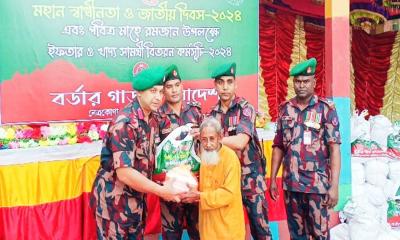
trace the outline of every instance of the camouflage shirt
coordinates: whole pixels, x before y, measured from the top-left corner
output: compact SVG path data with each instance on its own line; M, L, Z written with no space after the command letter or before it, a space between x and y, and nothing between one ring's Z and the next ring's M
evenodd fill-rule
M313 96L307 107L303 111L298 107L295 98L285 102L280 107L277 123L277 129L274 141L273 147L278 147L283 150L284 154L283 163L283 186L285 190L309 193L326 193L330 187L330 163L329 144L335 143L340 145L341 141L339 130L339 122L336 110L334 104L330 101Z
M188 123L193 123L199 127L201 123L202 119L201 109L199 103L191 102L187 103L183 102L182 105L181 111L179 116L171 109L167 103L164 103L159 110L160 120L159 124L160 128L160 137L161 141L165 139L172 131L180 126L184 125Z
M129 167L133 168L148 178L151 178L154 167L156 145L159 141L158 132L159 132L157 118L154 113L151 113L147 123L144 119L144 113L136 97L132 102L123 108L110 124L107 134L103 142L103 146L101 152L101 164L94 182L91 202L95 208L97 216L116 222L122 226L136 226L141 225L143 212L145 208L145 194L134 190L123 183L117 178L116 169L122 167Z
M256 113L254 107L243 98L239 97L235 97L226 113L223 113L220 102L211 110L210 115L217 118L221 123L222 129L223 127L224 136L233 136L242 133L248 135L250 139L248 144L243 150L235 151L241 163L242 181L242 193L245 195L249 195L257 193L262 193L266 190L265 179L265 159L262 152L255 125Z

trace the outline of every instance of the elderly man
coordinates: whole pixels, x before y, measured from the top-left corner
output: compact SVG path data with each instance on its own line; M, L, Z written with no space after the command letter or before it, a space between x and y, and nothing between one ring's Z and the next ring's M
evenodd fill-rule
M199 202L199 230L201 239L217 239L221 240L226 239L235 239L239 240L245 238L245 227L241 191L241 168L239 159L234 151L221 143L223 136L221 125L217 119L211 117L204 120L200 127L201 157L200 178L199 191L194 191L180 195L183 202Z
M169 187L160 185L150 180L154 169L156 145L159 129L155 111L160 107L163 96L163 81L165 69L160 66L143 70L133 79L133 87L137 92L137 97L129 104L123 108L110 124L101 152L101 162L93 186L91 200L91 205L95 212L98 239L143 239L144 225L144 217L146 210L145 193L153 193L168 201L174 200L179 201L179 199Z

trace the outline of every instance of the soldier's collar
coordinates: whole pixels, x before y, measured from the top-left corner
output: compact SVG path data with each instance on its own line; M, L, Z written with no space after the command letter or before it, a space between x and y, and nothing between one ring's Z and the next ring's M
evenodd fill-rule
M318 101L318 97L317 95L313 95L313 96L310 100L307 107L309 107L315 105ZM293 98L289 100L289 104L292 106L296 107L298 106L296 97L293 97Z
M137 119L144 120L144 112L136 96L132 103L132 107L134 111L133 110L134 114L139 118ZM151 113L150 116L148 117L151 117Z
M175 114L175 113L169 105L165 102L160 108L160 112L168 115L172 115ZM181 112L181 113L186 111L191 107L184 101L182 101Z
M231 102L229 107L228 110L235 107L235 106L239 104L242 99L241 97L235 96L235 97ZM214 111L220 112L224 112L222 110L221 101L219 100L217 105L214 107Z

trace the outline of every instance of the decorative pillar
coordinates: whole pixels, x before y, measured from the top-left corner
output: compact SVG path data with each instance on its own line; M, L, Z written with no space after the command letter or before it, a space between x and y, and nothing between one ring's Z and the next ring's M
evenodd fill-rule
M327 97L331 97L335 103L339 116L341 136L342 136L341 153L342 165L340 179L340 200L337 209L341 209L346 201L347 197L351 195L351 164L350 127L350 118L351 114L350 109L350 64L350 31L349 14L350 0L325 0L325 69Z

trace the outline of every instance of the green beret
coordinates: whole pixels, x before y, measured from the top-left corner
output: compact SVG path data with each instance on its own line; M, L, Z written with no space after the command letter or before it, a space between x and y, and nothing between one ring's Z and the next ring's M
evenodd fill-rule
M160 66L156 66L158 67L150 67L141 71L135 76L134 76L132 81L133 89L137 90L138 91L143 91L151 88L157 85L163 85L163 80L165 76L165 68Z
M177 66L174 64L171 65L166 69L165 73L165 77L164 82L166 82L170 80L177 80L175 79L181 80Z
M310 76L315 74L315 70L316 68L317 62L315 58L312 58L305 61L299 63L292 68L290 72L290 76Z
M222 76L231 76L235 77L236 71L236 63L228 63L220 66L212 73L211 78L217 79L218 78Z

